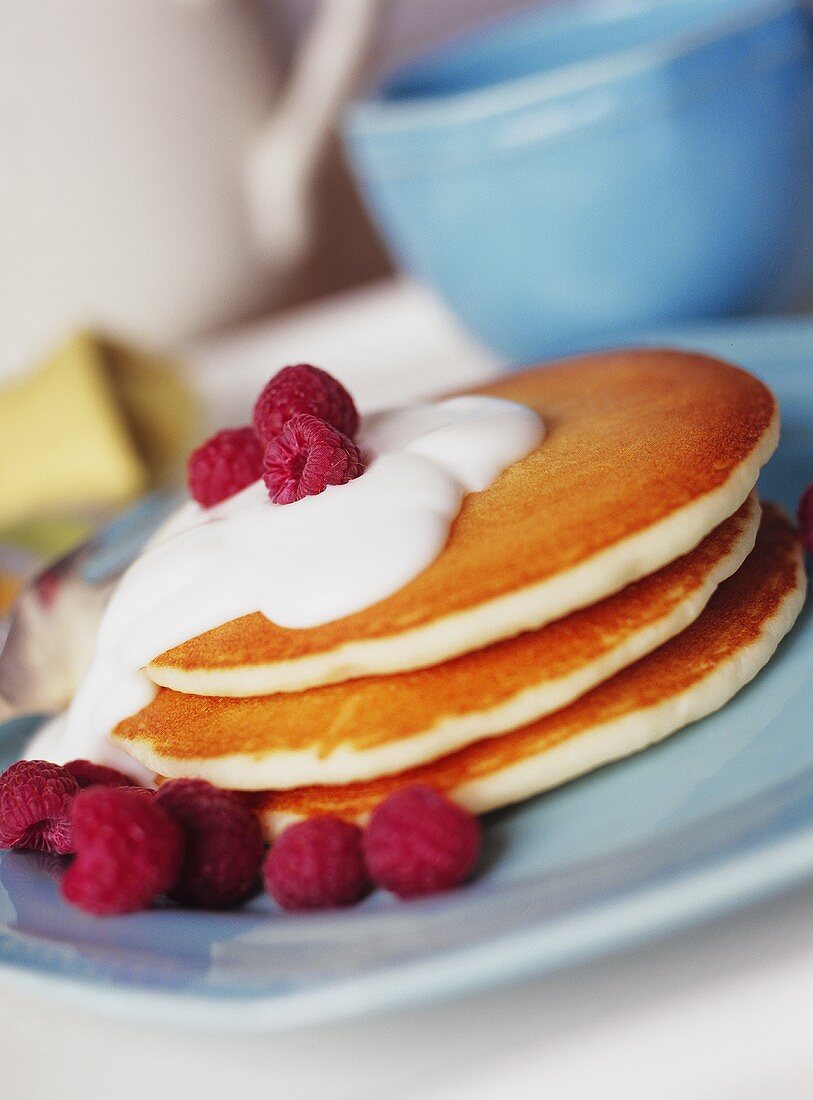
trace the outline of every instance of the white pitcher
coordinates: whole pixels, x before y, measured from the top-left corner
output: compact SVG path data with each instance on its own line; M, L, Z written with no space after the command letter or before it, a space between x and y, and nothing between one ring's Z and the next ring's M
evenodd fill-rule
M276 278L300 255L307 241L308 183L320 149L367 41L375 0L324 0L283 86L266 15L255 0L0 0L0 377L28 366L71 327L92 324L152 341L171 341L243 316L271 301Z

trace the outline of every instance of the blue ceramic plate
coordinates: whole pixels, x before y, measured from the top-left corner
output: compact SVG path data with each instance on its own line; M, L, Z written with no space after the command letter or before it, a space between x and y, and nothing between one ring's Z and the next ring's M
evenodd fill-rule
M54 860L18 852L0 856L0 962L6 976L113 1010L237 1029L270 1029L415 1004L549 970L687 925L813 877L813 681L813 621L806 612L769 667L723 711L641 754L516 808L490 815L483 868L472 886L444 897L405 905L376 894L356 909L324 915L287 916L262 899L231 915L166 910L123 918L95 920L59 902ZM785 413L781 447L764 478L763 491L791 508L813 472L813 323L794 320L658 333L657 341L707 349L745 364L775 388ZM13 761L32 725L11 723L5 728L0 765Z

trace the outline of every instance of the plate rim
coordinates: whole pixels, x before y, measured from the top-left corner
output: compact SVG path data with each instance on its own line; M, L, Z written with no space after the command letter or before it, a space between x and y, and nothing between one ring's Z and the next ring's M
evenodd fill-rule
M497 987L518 980L544 976L696 926L813 880L813 766L801 774L732 806L670 831L648 844L632 844L623 850L625 860L665 841L672 845L686 835L706 830L712 817L722 821L761 805L778 791L801 784L808 803L806 816L767 843L735 841L740 851L734 855L712 851L686 869L658 878L540 925L532 923L520 929L396 965L385 965L364 976L352 976L308 990L237 998L211 993L188 993L134 987L118 981L58 972L29 962L17 965L0 958L0 977L9 986L47 993L62 1001L140 1021L253 1033L266 1033L366 1017L373 1013L414 1008Z

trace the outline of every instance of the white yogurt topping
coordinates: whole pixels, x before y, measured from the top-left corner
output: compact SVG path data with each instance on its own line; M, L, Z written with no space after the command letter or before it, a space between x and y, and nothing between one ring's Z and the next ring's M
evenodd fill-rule
M118 722L148 704L157 689L141 669L162 652L239 616L258 611L285 628L308 628L357 612L400 589L439 557L465 493L486 489L505 469L537 447L544 433L540 417L522 405L483 396L462 396L431 404L403 408L365 418L357 441L370 462L363 476L286 506L272 504L262 480L209 510L189 501L162 528L122 578L106 610L98 634L96 657L69 710L67 723L53 743L40 744L57 763L81 756L134 771L134 762L114 746L107 736Z

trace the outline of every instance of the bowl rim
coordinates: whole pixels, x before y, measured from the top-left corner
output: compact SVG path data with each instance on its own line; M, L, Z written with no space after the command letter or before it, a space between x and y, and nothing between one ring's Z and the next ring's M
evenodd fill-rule
M618 49L599 57L566 63L551 69L500 81L494 84L433 95L391 100L382 96L382 88L395 77L434 57L474 44L491 33L494 28L510 24L543 20L553 22L564 14L588 16L591 20L630 10L629 0L554 0L554 2L494 18L425 52L379 76L373 89L351 101L344 111L345 131L385 133L436 128L483 119L535 104L542 105L579 93L599 91L615 82L654 71L729 38L790 15L804 16L806 10L801 0L748 0L740 7L721 12L697 27L676 31L653 42ZM653 10L661 0L649 0L639 11Z

